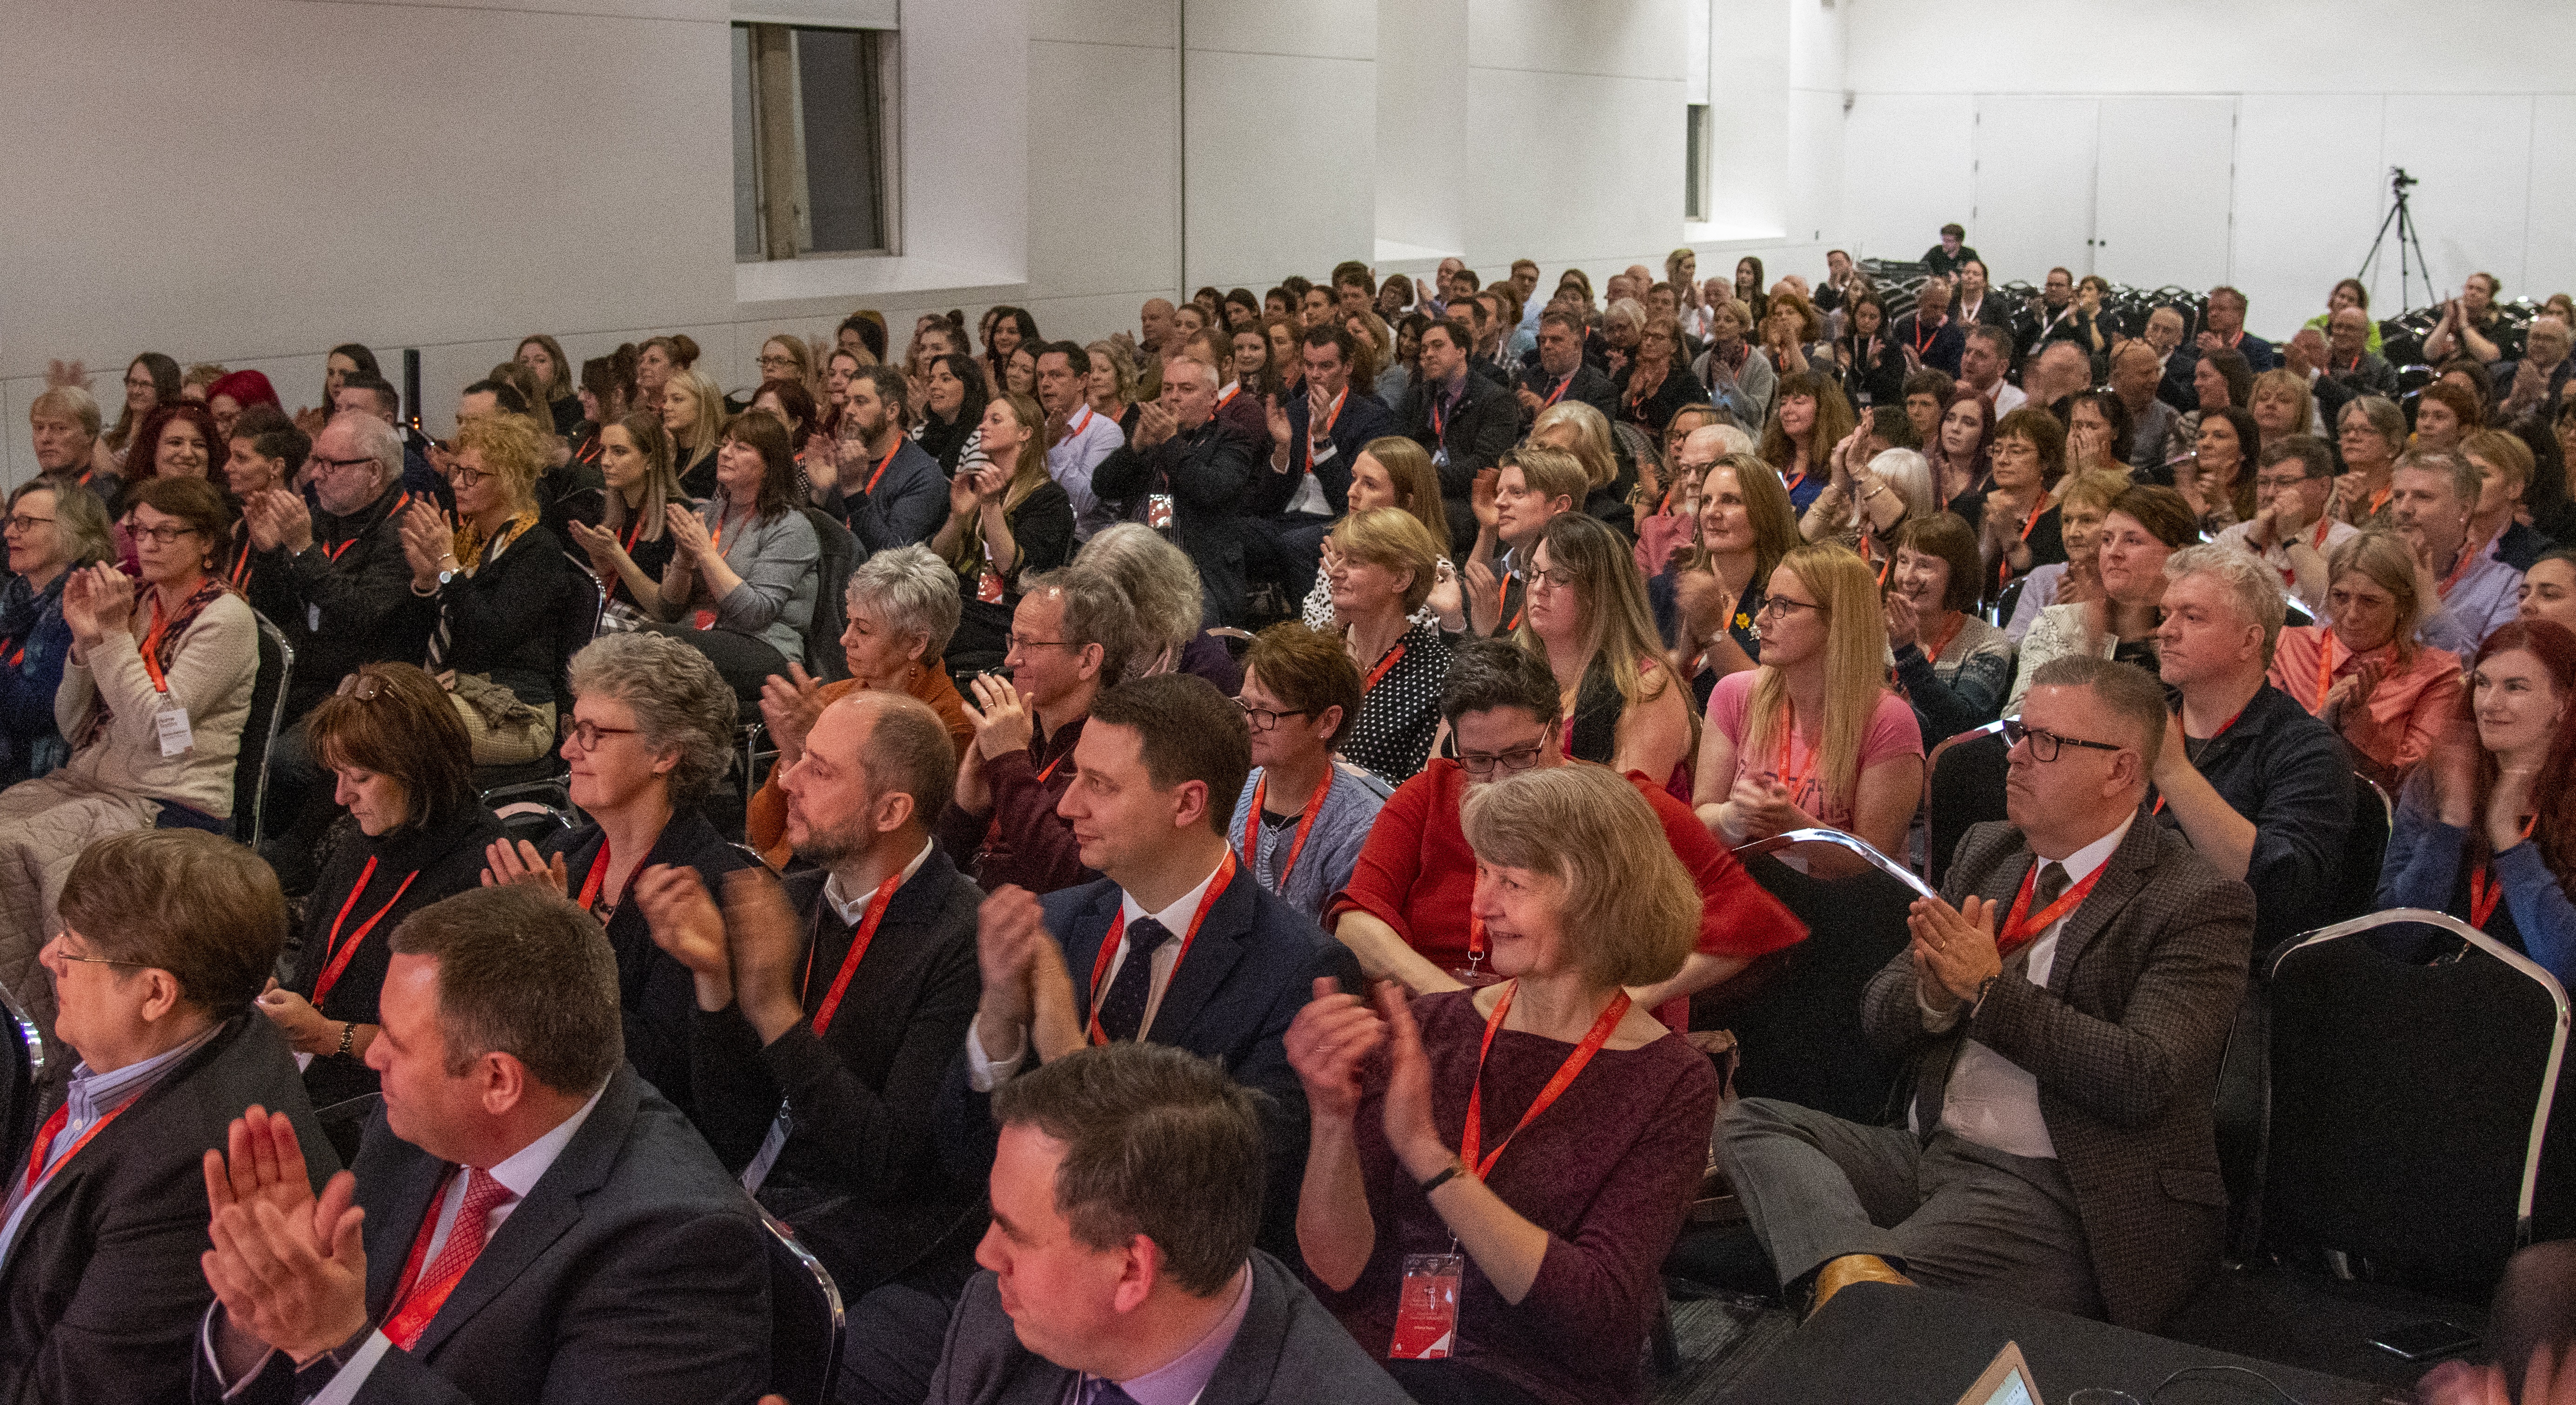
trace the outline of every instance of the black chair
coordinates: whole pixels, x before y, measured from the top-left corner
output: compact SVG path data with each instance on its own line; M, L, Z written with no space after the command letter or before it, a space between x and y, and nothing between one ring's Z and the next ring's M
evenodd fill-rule
M5 1104L0 1104L0 1164L15 1168L29 1154L36 1129L42 1083L47 1070L47 1053L43 1036L14 993L0 986L0 1023L5 1025L10 1072Z
M820 549L818 561L818 587L813 613L806 631L806 667L819 681L839 681L850 676L840 641L846 627L846 586L850 575L864 555L855 538L844 524L810 505L802 510L816 532Z
M581 822L564 782L559 779L542 779L495 786L481 791L481 803L493 812L511 838L537 844L556 833L578 827Z
M1925 854L1927 879L1937 888L1966 829L1976 823L2006 820L2005 787L2009 746L2003 738L2001 720L1943 740L1931 750L1925 773Z
M1694 1008L1693 1026L1731 1029L1740 1043L1736 1087L1741 1096L1780 1098L1859 1122L1878 1123L1887 1113L1899 1068L1865 1040L1860 1023L1862 989L1910 940L1905 918L1911 902L1933 892L1900 864L1855 837L1829 829L1800 829L1755 842L1734 851L1749 873L1808 926L1807 940L1758 961L1756 968L1722 986L1704 1013Z
M2269 1089L2254 1202L2236 1258L2165 1330L2166 1336L2358 1379L2406 1383L2423 1370L2368 1346L2371 1336L2398 1322L2437 1317L2474 1330L2508 1256L2532 1238L2540 1162L2552 1138L2550 1120L2571 1019L2567 994L2545 970L2459 920L2422 909L2392 909L2310 933L2272 959L2267 987ZM2458 954L2420 965L2389 954L2369 933L2402 936L2407 927L2430 927L2459 943Z
M566 565L556 617L556 644L553 685L557 706L559 728L567 725L573 704L567 668L572 655L595 638L606 607L606 592L596 576L585 565Z
M233 784L232 838L257 848L263 840L270 751L283 724L295 653L278 627L254 610L257 639L257 665L250 708L241 736Z
M2020 576L2005 584L1999 592L1988 616L1988 621L1998 627L2004 626L2011 620L2028 582L2028 576Z
M2339 858L2339 880L2330 893L2326 907L2314 916L2320 926L2351 920L2371 911L2393 824L2393 802L2384 788L2357 770L2353 775L2353 820Z
M784 1396L793 1405L826 1405L832 1398L847 1324L841 1293L823 1264L798 1242L789 1227L761 1208L760 1215L769 1232L772 1317L770 1391Z
M366 1128L383 1102L381 1093L371 1093L344 1100L316 1110L315 1117L324 1135L338 1155L342 1166L348 1167L354 1164Z

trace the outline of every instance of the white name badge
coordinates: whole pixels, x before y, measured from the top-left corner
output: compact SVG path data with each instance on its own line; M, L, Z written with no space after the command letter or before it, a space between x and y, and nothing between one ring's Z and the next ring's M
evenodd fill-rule
M162 756L166 758L184 754L192 748L193 738L188 714L184 708L173 705L165 708L156 715L156 724Z

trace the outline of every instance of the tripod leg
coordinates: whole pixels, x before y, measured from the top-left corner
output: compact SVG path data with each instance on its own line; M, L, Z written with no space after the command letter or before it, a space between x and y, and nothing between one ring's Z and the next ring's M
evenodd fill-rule
M2381 248L2387 238L2392 225L2396 222L2403 207L2402 202L2391 207L2375 235L2372 247L2355 275L2357 279L2365 281L2372 265L2380 255Z

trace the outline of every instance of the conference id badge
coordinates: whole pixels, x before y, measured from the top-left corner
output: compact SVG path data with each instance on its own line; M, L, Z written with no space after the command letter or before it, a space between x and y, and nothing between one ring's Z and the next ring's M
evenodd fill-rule
M317 633L322 629L322 611L318 605L308 604L307 610L308 620L308 630Z
M1157 531L1170 531L1173 524L1173 499L1167 492L1148 495L1146 524Z
M695 612L693 618L694 627L701 631L714 629L719 613L713 609L702 609Z
M1447 1358L1453 1354L1464 1259L1459 1253L1409 1254L1405 1259L1398 1309L1388 1359L1430 1360Z
M1000 576L987 564L979 573L976 596L979 602L999 605L1004 599L1004 586Z
M1432 458L1432 463L1436 470L1447 467L1449 459L1445 446L1435 449Z
M194 746L191 725L185 708L175 705L164 707L155 718L161 753L164 758L176 757L186 753Z

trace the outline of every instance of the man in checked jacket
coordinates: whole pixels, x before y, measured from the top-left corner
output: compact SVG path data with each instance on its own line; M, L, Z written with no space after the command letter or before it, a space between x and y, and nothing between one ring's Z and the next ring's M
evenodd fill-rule
M1903 1125L1871 1128L1762 1098L1735 1105L1721 1129L1721 1154L1785 1286L1811 1285L1816 1306L1849 1281L1911 1282L1994 1295L2152 1331L2197 1287L2221 1251L2227 1206L2211 1116L2217 1073L2250 958L2254 897L2140 810L2167 724L2161 685L2131 665L2069 657L2041 669L2012 734L2006 824L1976 825L1962 838L1942 900L1914 904L1911 948L1873 978L1863 997L1863 1028L1880 1047L1916 1058L1914 1092Z

